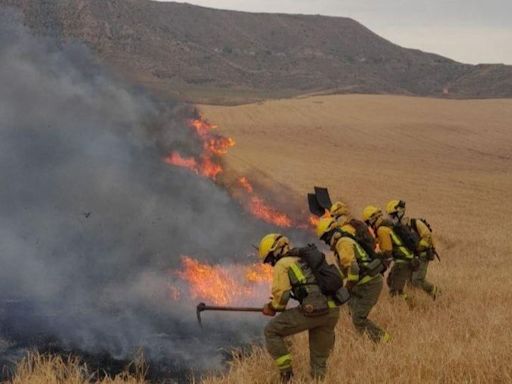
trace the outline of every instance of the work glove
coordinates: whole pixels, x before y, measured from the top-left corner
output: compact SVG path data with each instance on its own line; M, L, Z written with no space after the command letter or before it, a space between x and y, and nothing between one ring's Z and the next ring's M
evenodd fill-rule
M265 304L262 310L262 312L265 316L269 316L272 317L276 315L276 312L271 303L270 301L269 303Z

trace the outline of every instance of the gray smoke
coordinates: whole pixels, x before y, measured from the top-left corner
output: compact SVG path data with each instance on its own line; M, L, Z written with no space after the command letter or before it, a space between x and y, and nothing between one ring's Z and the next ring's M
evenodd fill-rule
M168 271L179 266L180 255L191 255L202 260L216 261L245 261L251 245L266 229L243 213L224 190L210 181L164 164L162 158L176 148L185 154L199 153L201 146L185 126L185 119L193 116L193 110L186 105L157 102L117 81L99 65L85 47L33 37L13 14L1 11L0 19L0 300L22 300L30 305L16 320L43 327L65 345L93 353L103 351L119 357L128 357L141 345L150 356L183 361L194 359L194 366L209 366L218 359L214 352L220 340L226 343L248 341L251 333L237 321L218 325L206 340L199 336L194 310L195 303L184 300L175 304L169 300L167 288L172 278Z

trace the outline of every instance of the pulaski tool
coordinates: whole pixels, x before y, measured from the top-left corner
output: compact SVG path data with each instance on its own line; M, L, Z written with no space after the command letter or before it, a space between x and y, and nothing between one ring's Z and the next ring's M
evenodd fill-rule
M215 306L207 305L204 303L199 303L197 306L196 311L198 322L202 328L201 312L206 311L219 311L240 312L262 312L263 307L241 307L219 306Z
M197 319L200 326L202 328L201 312L206 311L216 311L239 312L254 312L261 313L264 307L242 307L220 306L215 306L207 305L204 303L199 303L196 308ZM284 310L278 310L275 312L281 312Z

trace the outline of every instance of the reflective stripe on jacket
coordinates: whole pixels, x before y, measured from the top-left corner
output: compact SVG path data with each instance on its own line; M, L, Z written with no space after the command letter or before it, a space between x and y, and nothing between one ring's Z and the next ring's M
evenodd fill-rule
M342 270L347 277L347 281L354 281L359 283L357 284L363 284L371 280L377 276L363 276L364 267L367 266L371 259L364 249L353 239L343 235L337 242L335 246L335 254Z
M276 263L273 270L272 293L272 306L276 309L284 309L292 295L300 301L307 294L314 291L320 291L310 267L303 263L299 257L284 256Z
M380 248L382 252L391 252L392 256L396 262L407 262L413 259L414 253L404 246L401 240L394 232L389 226L381 225L377 230L377 239L379 243Z
M309 294L313 292L321 292L321 291L318 285L311 269L306 263L302 261L298 261L290 265L288 270L288 274L292 289L293 297L301 303L304 298Z

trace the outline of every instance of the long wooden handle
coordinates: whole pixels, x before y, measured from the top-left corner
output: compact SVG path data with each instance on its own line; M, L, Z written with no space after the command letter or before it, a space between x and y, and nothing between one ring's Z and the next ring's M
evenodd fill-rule
M200 309L202 311L208 310L211 311L225 311L244 312L261 312L263 308L249 307L222 307L210 306L206 306Z

